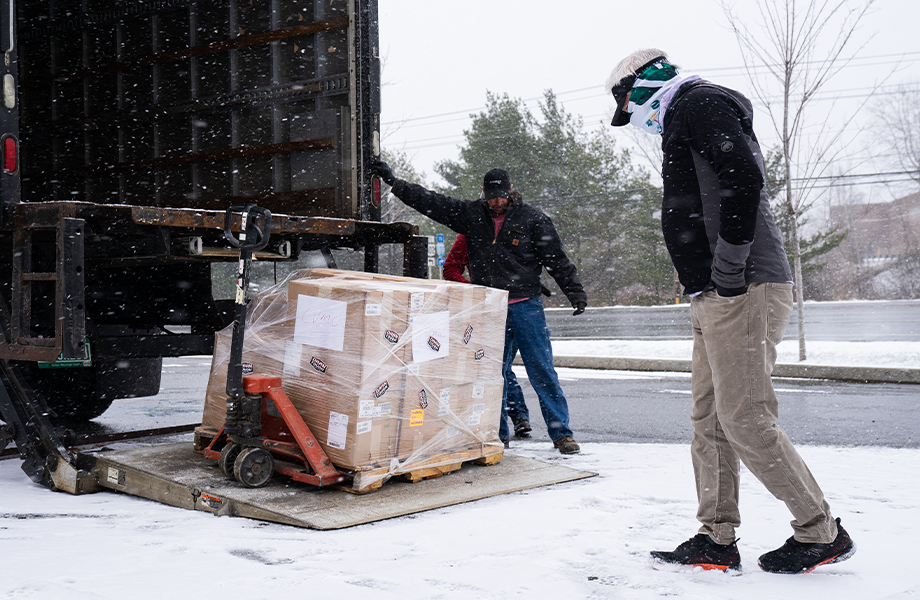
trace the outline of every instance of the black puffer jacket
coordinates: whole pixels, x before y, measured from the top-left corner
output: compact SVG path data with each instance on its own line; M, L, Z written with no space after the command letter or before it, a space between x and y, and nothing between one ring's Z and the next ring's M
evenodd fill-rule
M544 266L574 306L578 302L587 303L587 297L574 267L563 250L561 241L550 218L532 206L523 203L510 205L499 233L495 236L494 225L485 200L467 201L458 200L397 178L391 191L406 204L432 219L466 236L471 283L507 290L511 299L538 297L541 293L540 275Z
M684 85L672 101L666 113L662 136L663 164L662 228L666 244L686 293L700 292L710 281L724 288L739 288L751 283L792 281L791 274L780 234L773 220L764 184L765 179L763 157L752 127L753 110L750 101L738 92L701 80Z

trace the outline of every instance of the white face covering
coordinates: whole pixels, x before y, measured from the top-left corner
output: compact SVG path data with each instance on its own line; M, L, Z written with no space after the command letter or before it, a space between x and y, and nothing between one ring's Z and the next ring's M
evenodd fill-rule
M627 110L630 115L630 124L652 135L661 135L663 128L664 116L668 105L679 87L685 83L701 79L698 75L681 76L674 67L662 59L638 74L631 91Z

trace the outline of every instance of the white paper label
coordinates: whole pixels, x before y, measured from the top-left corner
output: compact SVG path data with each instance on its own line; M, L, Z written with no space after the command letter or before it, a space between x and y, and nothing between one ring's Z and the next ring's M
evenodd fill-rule
M356 434L358 435L371 432L372 428L372 421L365 421L356 423Z
M359 403L359 418L372 418L375 413L375 406L373 400L361 400Z
M374 417L381 417L389 415L392 413L392 402L384 402L376 406L374 412Z
M298 295L294 342L339 351L343 349L345 333L347 302L302 295Z
M447 437L452 437L458 435L460 431L458 427L452 426L447 428Z
M380 316L382 313L382 304L369 304L371 303L365 305L365 316Z
M411 294L410 299L410 311L417 311L422 309L424 305L424 292L416 292Z
M300 364L302 357L302 345L292 341L285 341L285 352L283 368L283 373L299 377L300 375Z
M327 445L331 447L344 450L346 446L348 419L348 415L330 411L328 431Z
M472 398L484 398L484 384L476 382L478 383L474 383L472 391Z
M450 411L450 387L440 389L438 401L438 416L441 417L447 415Z
M416 315L411 326L412 330L412 359L415 364L449 356L449 320L450 316L448 310L435 313Z
M483 404L477 404L473 405L472 410L474 414L482 414L485 410L485 405Z
M419 365L417 364L409 364L407 367L408 373L412 375L416 375L416 377L419 373Z
M475 413L469 416L468 425L472 427L480 425L481 419L481 413Z

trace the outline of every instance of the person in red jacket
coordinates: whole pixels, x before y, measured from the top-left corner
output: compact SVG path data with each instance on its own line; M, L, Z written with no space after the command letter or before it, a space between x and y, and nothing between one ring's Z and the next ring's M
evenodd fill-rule
M529 411L526 405L522 390L513 371L510 366L503 373L505 384L503 398L503 402L508 416L512 422L515 436L519 438L529 437L532 430L529 420ZM465 236L459 233L447 256L441 271L444 279L457 282L470 283L463 274L468 267L468 256ZM515 357L518 352L515 341L512 341L511 351ZM510 440L502 440L507 447ZM512 189L512 194L517 193Z

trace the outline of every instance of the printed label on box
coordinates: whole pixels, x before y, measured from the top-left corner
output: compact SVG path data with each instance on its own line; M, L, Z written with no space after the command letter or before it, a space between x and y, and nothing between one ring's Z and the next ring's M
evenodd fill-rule
M423 425L424 421L424 409L413 409L410 414L410 427L418 427Z
M375 404L373 400L360 400L359 403L359 418L372 418L375 414Z
M387 330L384 335L385 339L389 342L393 344L397 343L399 340L399 334L396 332L391 330Z
M468 425L472 427L479 425L481 421L481 417L482 413L475 413L470 415L468 419Z
M327 445L334 448L344 450L346 446L348 421L349 419L348 415L331 411L330 412L328 431Z
M424 292L416 292L411 294L410 299L410 311L416 311L421 310L424 306Z
M409 374L418 376L419 372L419 365L414 363L408 365L407 368Z
M472 412L475 414L480 414L485 412L485 404L481 403L477 404L472 405Z
M414 363L420 363L439 358L449 356L449 311L442 311L436 313L416 315L412 325L412 359ZM434 344L430 340L435 340Z
M344 343L347 306L346 302L303 295L298 295L294 342L338 351L342 351Z
M472 336L473 330L473 328L471 324L466 330L463 337L463 342L466 346L470 341Z
M389 384L387 380L385 380L379 385L377 387L374 391L374 396L379 399L381 397L386 393L389 388Z
M309 363L317 372L322 373L326 373L327 365L320 359L316 357L311 357Z
M283 373L297 377L300 377L300 366L303 346L301 344L291 341L287 341L285 344L285 352L283 368Z
M450 411L450 387L441 389L439 394L438 415L440 417L447 415Z
M242 372L243 375L250 375L254 373L254 365L250 362L241 362Z
M375 407L374 413L374 417L380 417L385 416L391 414L392 410L392 402L384 402L386 403L381 403Z
M472 398L484 398L484 384L476 382L478 383L474 383L472 391Z
M427 394L425 389L421 389L418 394L418 398L420 407L424 409L428 407L428 399Z
M455 426L451 426L447 428L447 437L452 437L458 435L460 431L458 427Z
M374 303L374 304L369 303L365 305L365 316L380 316L382 313L382 305Z
M365 421L356 423L356 434L358 435L371 432L372 428L372 421Z

